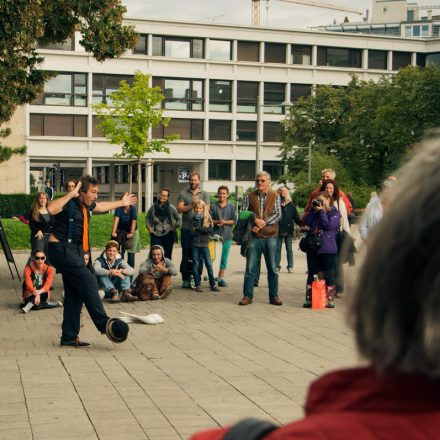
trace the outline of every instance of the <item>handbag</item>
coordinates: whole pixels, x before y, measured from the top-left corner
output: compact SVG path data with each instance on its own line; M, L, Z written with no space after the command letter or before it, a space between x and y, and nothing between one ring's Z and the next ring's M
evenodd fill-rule
M317 252L320 249L322 240L321 241L322 235L322 231L315 233L309 231L306 234L300 241L299 243L299 247L302 252L309 253Z

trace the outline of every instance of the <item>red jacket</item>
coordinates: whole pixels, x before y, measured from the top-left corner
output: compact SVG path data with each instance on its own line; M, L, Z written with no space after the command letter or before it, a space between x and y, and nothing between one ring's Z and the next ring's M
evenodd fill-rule
M341 370L330 373L312 383L305 406L306 418L274 430L263 439L268 440L279 440L283 439L302 440L316 439L323 440L368 440L435 439L440 437L440 381L435 382L422 377L395 372L386 378L379 378L372 367ZM217 429L194 435L191 440L221 440L226 430Z

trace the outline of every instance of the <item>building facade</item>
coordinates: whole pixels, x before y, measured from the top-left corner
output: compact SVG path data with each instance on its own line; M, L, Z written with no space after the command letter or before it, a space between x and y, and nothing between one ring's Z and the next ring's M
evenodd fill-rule
M157 137L169 133L177 133L181 138L170 145L171 154L159 153L143 158L142 178L148 206L161 187L170 188L172 201L185 185L188 172L194 170L200 173L204 189L214 193L219 185L227 184L233 191L236 185L245 188L252 186L256 167L256 139L260 139L260 168L269 171L275 178L284 172L278 157L280 124L289 103L312 93L317 84L344 86L350 81L350 74L356 74L363 80L378 80L382 75L392 74L405 65L425 65L427 58L440 55L440 40L417 40L399 37L253 27L157 20L126 19L141 33L137 46L118 59L99 63L75 41L40 50L45 59L42 69L58 72L57 76L46 83L44 92L36 101L17 112L11 124L23 126L23 138L28 148L26 157L20 161L14 188L8 187L11 192L30 192L32 174L38 187L49 177L59 191L66 178L77 178L85 173L95 174L101 183L102 198L120 194L128 189L128 166L126 161L114 157L120 150L119 146L110 144L102 136L90 104L97 102L109 102L109 95L118 87L121 80L130 82L135 71L139 70L152 76L152 85L161 87L164 95L164 115L171 118L170 126L154 129L151 135Z

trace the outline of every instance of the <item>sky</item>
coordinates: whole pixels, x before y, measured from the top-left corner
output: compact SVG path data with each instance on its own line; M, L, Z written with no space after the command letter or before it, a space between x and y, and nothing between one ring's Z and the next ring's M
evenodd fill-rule
M121 0L127 8L127 17L141 18L174 19L201 22L208 22L247 25L251 25L251 0ZM290 28L308 28L323 25L332 24L335 18L338 23L343 22L346 15L352 21L361 21L363 16L344 12L303 6L298 4L291 4L278 0L269 0L269 9L266 13L266 0L261 0L261 6L260 19L263 26ZM352 9L356 9L365 14L365 9L370 7L371 0L327 0L326 2Z
M127 17L149 18L221 23L245 25L251 25L251 0L121 0L127 8ZM365 14L367 8L371 10L372 0L318 0L336 5L358 10L364 15L360 15L313 7L309 7L278 0L269 0L269 9L266 13L266 0L261 0L261 25L264 26L293 29L313 28L317 26L333 24L334 20L338 23L342 23L346 15L351 22L360 22ZM430 0L415 0L419 5L438 4L440 1Z

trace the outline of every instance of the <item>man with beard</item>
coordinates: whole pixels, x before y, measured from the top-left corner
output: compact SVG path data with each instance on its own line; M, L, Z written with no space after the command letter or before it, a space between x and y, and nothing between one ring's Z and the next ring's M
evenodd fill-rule
M158 199L150 208L147 213L145 221L147 229L150 233L150 246L159 245L164 249L165 257L171 260L173 247L175 241L177 228L181 226L182 221L174 205L169 203L169 198L170 190L165 188L160 191Z
M200 189L200 175L196 172L192 172L189 177L189 188L184 189L178 196L176 207L178 212L183 214L182 217L181 243L182 249L182 259L180 267L180 271L182 275L182 288L192 288L190 283L192 271L191 251L190 238L191 240L190 230L192 225L193 209L194 205L201 199L207 206L208 211L210 207L210 202L208 193Z

